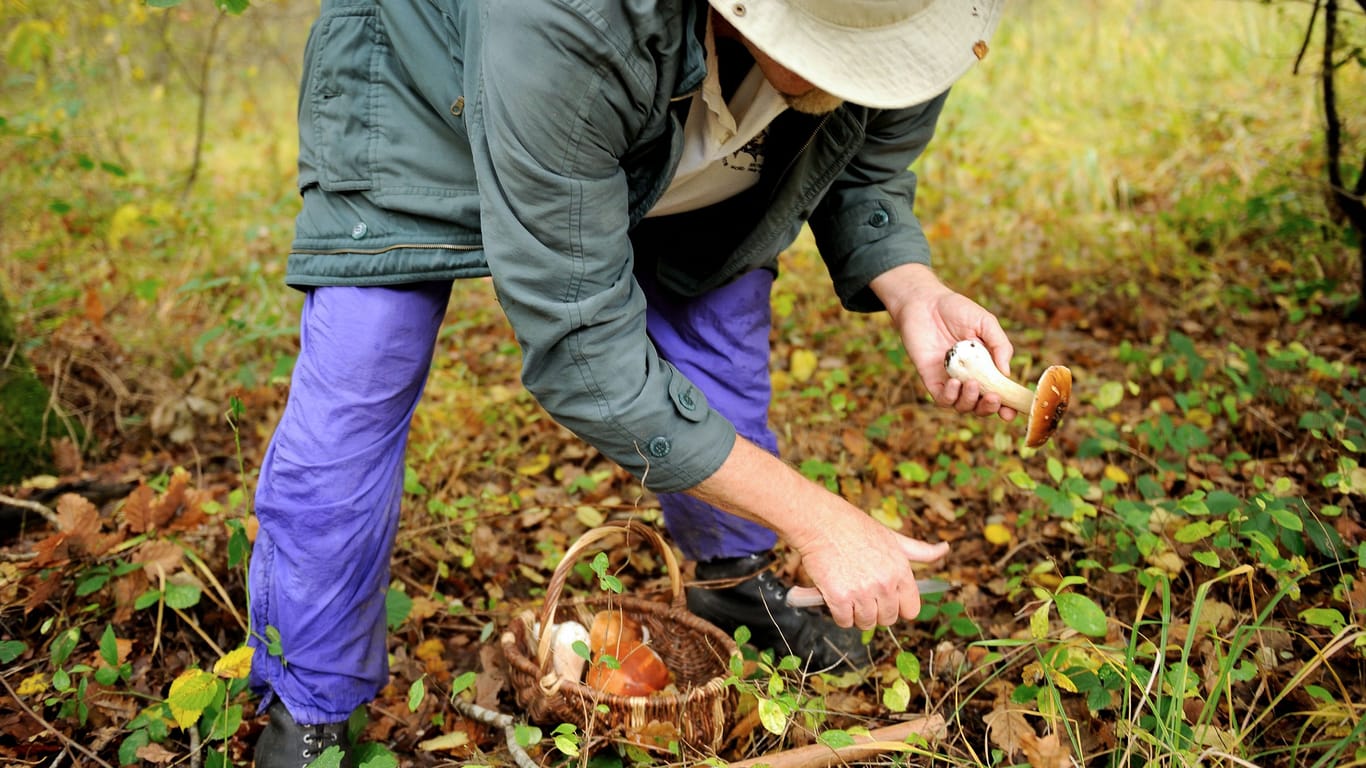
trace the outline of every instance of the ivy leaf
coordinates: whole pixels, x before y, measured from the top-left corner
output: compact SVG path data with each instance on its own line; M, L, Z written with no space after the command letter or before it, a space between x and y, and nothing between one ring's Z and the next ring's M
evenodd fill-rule
M1208 522L1201 520L1191 522L1186 524L1176 531L1174 535L1175 540L1181 543L1193 543L1201 540L1209 536L1214 531Z
M100 655L103 661L111 667L118 666L118 647L117 638L114 633L111 625L107 625L103 633L99 643Z
M409 688L408 695L408 707L410 712L416 712L425 697L425 691L424 676L413 681Z
M921 668L918 659L912 652L902 651L896 655L896 666L901 677L908 682L916 682L920 679Z
M1049 625L1048 615L1049 609L1049 603L1045 602L1039 608L1035 610L1030 619L1030 629L1031 637L1038 640L1044 639L1048 635Z
M7 664L18 658L26 652L28 648L26 644L21 641L15 640L0 641L0 664Z
M882 697L883 705L893 712L906 712L910 702L910 691L908 683L903 679L897 679L891 686L884 689Z
M137 751L150 743L148 731L144 729L136 729L120 744L118 751L120 765L129 765L137 762Z
M242 723L243 707L239 704L233 704L224 709L214 721L209 738L215 741L225 741L237 732Z
M605 553L599 551L590 564L592 571L598 576L600 589L618 594L622 593L623 589L622 583L618 578L606 572L610 561Z
M174 609L184 610L193 607L198 603L201 596L201 588L196 584L180 584L168 582L165 589L165 597L166 605Z
M787 716L782 706L775 700L761 697L758 701L758 711L761 723L766 730L776 735L781 735L785 732L787 724Z
M477 679L477 673L471 671L467 671L456 678L451 684L451 696L457 694L467 689L475 683Z
M345 755L339 746L333 745L326 748L318 757L308 764L308 768L341 768L343 759Z
M72 627L57 636L53 641L51 647L51 659L54 667L61 667L66 661L76 646L80 636L80 628Z
M1107 631L1107 619L1103 610L1092 599L1077 593L1068 592L1057 594L1054 598L1060 617L1066 625L1079 632L1094 637L1104 637Z
M580 751L579 738L576 726L568 723L562 723L553 730L552 734L556 748L564 754L570 757L575 757L579 755Z
M356 747L353 751L353 757L358 768L398 768L399 763L396 756L383 744L372 742L367 742Z
M833 749L839 749L845 747L852 746L855 742L853 736L846 731L838 730L829 730L821 732L818 738L820 742Z
M515 741L520 746L525 748L537 743L542 740L542 733L540 729L534 726L520 723L515 725L514 733Z
M387 592L385 602L386 622L390 631L396 630L408 618L413 606L413 599L404 592L391 587Z

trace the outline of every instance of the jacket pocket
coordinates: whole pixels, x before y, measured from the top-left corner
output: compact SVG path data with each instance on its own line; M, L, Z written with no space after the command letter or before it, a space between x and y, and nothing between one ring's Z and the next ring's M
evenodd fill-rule
M374 152L380 133L376 117L380 94L375 77L384 46L379 21L372 6L351 6L326 14L314 24L307 46L299 112L300 134L300 188L316 183L327 191L350 191L367 190L373 187Z

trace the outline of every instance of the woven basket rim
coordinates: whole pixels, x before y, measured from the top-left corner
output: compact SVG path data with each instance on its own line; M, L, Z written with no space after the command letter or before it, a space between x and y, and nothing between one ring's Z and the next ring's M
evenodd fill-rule
M717 656L718 672L709 679L674 693L657 692L643 696L628 696L610 693L591 687L582 681L561 677L551 668L542 667L534 655L526 653L511 625L500 637L506 658L531 679L544 696L564 690L613 706L629 707L641 701L657 701L671 699L681 702L712 695L711 689L724 687L730 668L730 659L742 656L732 637L703 620L666 603L645 598L625 596L636 602L636 607L644 608L672 623L687 627L690 631L707 636L725 653L724 658ZM511 620L522 627L525 640L529 642L536 636L535 623L542 620L534 611L525 610ZM586 597L570 601L563 606L591 605L609 602L608 598ZM619 604L623 596L615 595L610 601ZM631 607L621 606L628 613ZM694 618L696 625L687 620Z
M605 705L614 710L630 708L645 702L670 702L682 705L723 694L732 659L741 655L737 645L728 634L687 610L681 574L676 557L659 532L639 521L633 519L612 522L588 531L567 550L548 582L545 600L539 612L529 608L519 613L500 637L506 659L538 689L535 693L552 696L567 693ZM647 696L626 696L604 692L579 681L561 677L554 671L550 651L550 626L561 607L605 605L612 604L624 610L651 613L660 620L703 638L718 650L716 675L676 693L657 692ZM609 537L633 533L643 536L662 554L670 579L671 602L632 595L619 594L578 596L560 603L565 583L578 555L592 545ZM534 630L537 622L542 629L539 638ZM520 643L516 630L521 627Z

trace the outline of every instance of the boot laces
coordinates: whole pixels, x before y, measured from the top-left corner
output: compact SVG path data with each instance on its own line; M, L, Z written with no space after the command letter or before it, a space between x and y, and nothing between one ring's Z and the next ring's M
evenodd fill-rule
M306 726L302 738L304 745L300 755L305 761L310 762L318 757L329 747L340 744L340 735L336 730L325 725Z

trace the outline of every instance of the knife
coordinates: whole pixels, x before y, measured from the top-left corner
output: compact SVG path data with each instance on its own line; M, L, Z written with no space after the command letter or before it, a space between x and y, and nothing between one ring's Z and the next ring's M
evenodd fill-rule
M820 593L813 588L798 587L790 590L787 599L787 605L798 608L824 606L824 600ZM917 579L916 582L921 595L945 592L953 588L953 585L948 582L937 579Z

